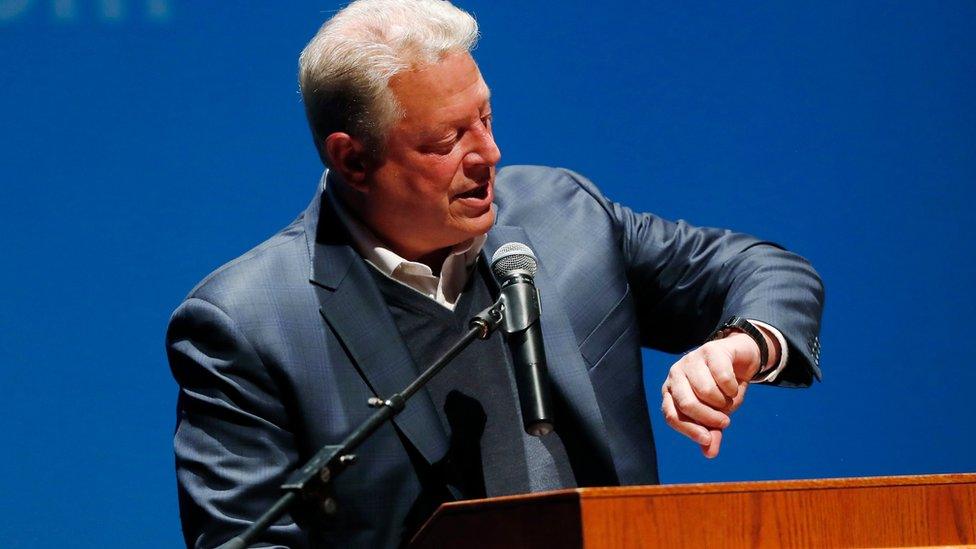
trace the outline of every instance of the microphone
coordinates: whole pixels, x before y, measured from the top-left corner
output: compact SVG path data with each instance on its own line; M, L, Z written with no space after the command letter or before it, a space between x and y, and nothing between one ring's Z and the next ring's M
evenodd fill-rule
M540 298L533 279L538 267L536 259L529 246L516 242L510 242L501 246L492 256L491 267L493 274L501 289L501 300L504 306L504 318L502 326L513 358L515 375L525 432L533 436L543 436L553 430L553 417L550 399L547 365L540 323Z

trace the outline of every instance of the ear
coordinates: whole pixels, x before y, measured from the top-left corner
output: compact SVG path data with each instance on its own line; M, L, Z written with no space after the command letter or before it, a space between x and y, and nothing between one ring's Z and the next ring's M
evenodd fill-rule
M361 141L343 132L336 132L329 135L325 141L325 148L331 168L339 172L345 182L360 191L365 191L365 184L368 162L365 147Z

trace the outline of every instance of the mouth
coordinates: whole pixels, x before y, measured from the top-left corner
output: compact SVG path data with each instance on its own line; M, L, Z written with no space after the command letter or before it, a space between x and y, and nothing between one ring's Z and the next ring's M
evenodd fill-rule
M460 212L464 212L463 216L478 217L490 210L493 199L493 194L491 181L489 180L473 188L458 194L453 197L453 201Z
M484 184L465 192L456 195L455 198L462 199L468 199L483 200L488 197L488 184Z

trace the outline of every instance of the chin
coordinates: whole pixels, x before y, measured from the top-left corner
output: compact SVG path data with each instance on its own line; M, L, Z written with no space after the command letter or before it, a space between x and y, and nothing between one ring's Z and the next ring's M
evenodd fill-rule
M472 229L472 236L479 236L489 231L495 223L495 208L493 203L490 208L481 216L475 219L473 225L476 227Z
M489 208L477 215L471 215L471 212L467 212L467 215L454 215L449 225L449 232L443 234L447 235L450 234L450 239L456 244L482 235L486 233L491 229L495 222L496 218L495 206L492 203Z

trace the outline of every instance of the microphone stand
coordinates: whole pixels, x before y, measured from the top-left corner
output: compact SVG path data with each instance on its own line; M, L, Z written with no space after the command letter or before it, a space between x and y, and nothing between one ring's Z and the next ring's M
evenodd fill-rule
M337 512L337 502L331 494L330 484L344 469L356 462L356 455L351 453L384 424L398 415L405 407L406 401L424 386L427 382L476 339L487 339L504 321L505 301L504 297L471 319L468 332L416 379L403 390L390 396L386 400L376 397L369 398L367 404L377 410L337 445L325 445L301 468L293 472L281 487L286 492L262 515L241 534L220 545L218 549L244 549L259 535L281 517L300 496L320 500L321 510L329 516Z

